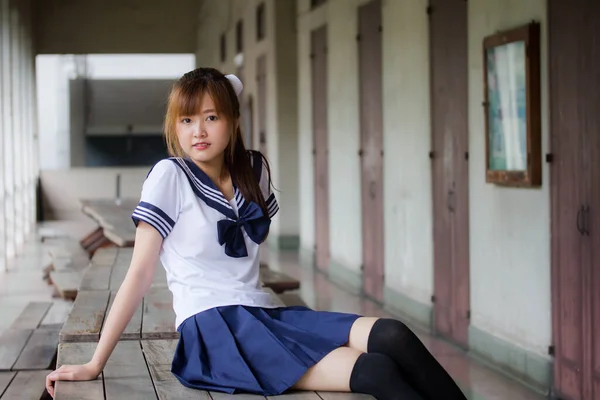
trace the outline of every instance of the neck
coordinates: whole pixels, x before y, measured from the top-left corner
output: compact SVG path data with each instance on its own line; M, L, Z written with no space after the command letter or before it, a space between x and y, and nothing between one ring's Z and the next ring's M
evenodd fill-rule
M207 162L199 162L194 160L194 162L214 183L218 185L226 178L227 172L224 161L224 155L222 154L214 159Z

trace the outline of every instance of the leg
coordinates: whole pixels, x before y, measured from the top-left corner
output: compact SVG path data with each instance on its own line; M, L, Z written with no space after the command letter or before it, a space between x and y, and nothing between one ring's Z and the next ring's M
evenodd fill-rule
M382 354L369 354L347 347L341 347L331 352L318 363L309 369L303 377L294 385L292 389L303 390L349 392L363 393L372 395L379 400L423 400L403 379L398 367L392 359Z
M361 318L352 326L348 345L359 350L365 350L369 353L378 353L387 355L397 363L402 374L411 385L428 400L436 400L440 399L449 400L458 399L462 400L467 399L450 376L427 349L413 332L402 322L393 319Z

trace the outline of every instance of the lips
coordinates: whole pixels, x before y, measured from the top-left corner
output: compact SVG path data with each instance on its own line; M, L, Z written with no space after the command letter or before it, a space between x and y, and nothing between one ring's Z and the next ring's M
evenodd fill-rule
M193 144L193 148L197 149L198 150L203 150L207 149L210 145L210 143L208 142L200 142Z

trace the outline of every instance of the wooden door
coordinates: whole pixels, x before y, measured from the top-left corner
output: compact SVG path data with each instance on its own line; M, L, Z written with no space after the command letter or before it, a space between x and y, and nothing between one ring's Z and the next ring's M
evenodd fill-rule
M550 128L550 145L553 156L550 173L551 190L552 304L554 370L553 394L565 400L592 400L600 397L600 298L600 193L598 187L600 176L600 116L596 113L600 106L600 51L600 29L597 25L600 15L600 6L596 0L548 0L549 48Z
M311 57L312 79L313 147L315 190L315 264L319 270L327 271L330 260L329 229L329 185L328 160L327 99L327 28L324 26L315 30L311 34Z
M431 0L429 9L430 25L431 84L432 162L434 258L434 328L436 332L464 347L468 346L468 329L470 316L469 257L469 210L468 187L468 77L467 42L467 3L463 0Z
M363 273L363 290L366 295L378 301L383 301L384 269L383 178L383 138L382 105L382 42L381 35L382 29L381 0L374 0L358 8L359 30L358 42L359 58L360 118L360 148L359 153L361 155L362 213Z
M257 90L258 112L258 137L255 139L258 141L258 145L256 146L261 153L267 156L267 133L266 128L267 120L266 116L267 94L267 76L266 55L263 54L257 58L256 68L257 72Z

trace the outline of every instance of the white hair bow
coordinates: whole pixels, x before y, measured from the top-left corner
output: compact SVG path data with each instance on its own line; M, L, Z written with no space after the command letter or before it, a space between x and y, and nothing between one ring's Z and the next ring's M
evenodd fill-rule
M234 89L235 93L239 96L243 89L243 85L241 81L237 76L233 74L230 74L225 76L231 83Z

